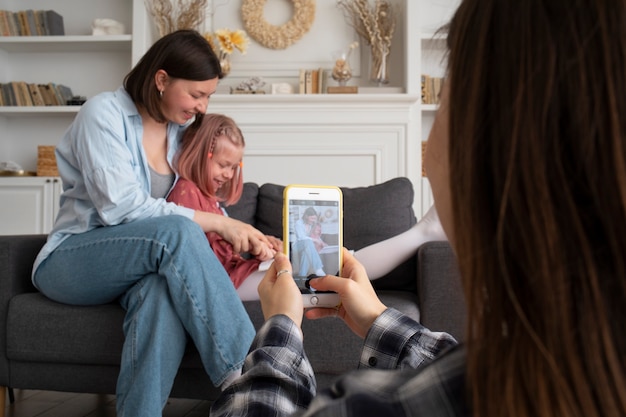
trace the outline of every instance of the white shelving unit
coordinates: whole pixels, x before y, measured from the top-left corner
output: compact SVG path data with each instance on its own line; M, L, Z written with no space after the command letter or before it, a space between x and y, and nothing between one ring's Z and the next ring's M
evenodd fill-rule
M246 136L246 180L262 183L324 182L347 186L363 186L385 181L396 176L405 176L412 180L416 194L415 209L418 215L429 207L427 183L421 176L421 141L425 139L436 108L420 104L420 74L437 60L431 50L442 52L443 39L432 39L433 27L443 24L459 0L392 0L400 10L391 58L391 87L403 89L404 93L394 94L256 96L217 94L212 99L208 110L228 114L237 120ZM156 38L156 32L142 0L51 0L0 0L0 9L16 11L30 9L53 9L64 17L66 36L34 37L0 37L0 82L58 83L70 86L74 94L90 97L100 92L115 89ZM36 171L37 145L56 145L80 107L76 106L0 107L0 161L15 161L26 170ZM32 209L28 204L42 204L41 212L54 215L59 194L48 190L60 186L46 177L20 178L0 177L0 195L4 195L3 201L11 201L11 193L22 192L15 185L35 182L43 187L45 198L19 198L0 214L0 234L33 231L26 220L22 229L7 226L13 212L16 218ZM233 55L233 71L221 84L235 84L257 66L270 75L273 64L285 62L292 67L318 67L324 62L311 62L311 47L306 45L280 51L264 50L259 55L267 62L258 62L253 52L245 56ZM125 24L125 35L91 37L91 21L96 18L111 18ZM231 2L226 6L215 9L219 26L212 21L213 30L222 27L243 28L238 12L238 2ZM333 0L319 0L316 17L317 33L329 31L328 23L344 19L329 20L322 14L336 12ZM327 48L318 56L330 56L330 49L340 47L317 42L313 48ZM47 233L51 223L32 220L38 232ZM361 77L367 77L367 54L361 50ZM279 77L266 79L267 84L284 81L285 71L283 66ZM314 174L319 166L326 167L322 176ZM217 16L231 7L230 16ZM261 48L253 42L249 48Z

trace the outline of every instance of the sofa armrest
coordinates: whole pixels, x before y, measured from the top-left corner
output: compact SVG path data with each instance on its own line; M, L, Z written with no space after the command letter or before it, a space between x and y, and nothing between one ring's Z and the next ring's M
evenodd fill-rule
M7 384L9 372L6 351L7 314L10 300L17 294L36 291L31 280L31 273L34 260L47 239L47 235L25 235L21 236L0 236L0 341L0 386Z
M417 254L417 291L419 302L421 323L432 331L444 331L454 336L459 342L464 340L466 316L466 306L459 273L456 258L448 242L428 242L419 247Z

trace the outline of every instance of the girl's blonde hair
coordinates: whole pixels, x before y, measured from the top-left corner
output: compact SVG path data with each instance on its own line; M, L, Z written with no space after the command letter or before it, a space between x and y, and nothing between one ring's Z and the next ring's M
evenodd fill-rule
M243 186L242 162L239 166L230 181L222 185L219 190L215 190L211 179L211 169L210 158L221 151L224 141L228 140L234 145L243 149L245 145L245 141L241 131L234 121L230 117L220 114L206 114L198 127L190 127L181 138L181 146L177 159L178 174L183 178L193 182L203 194L229 205L236 203L241 197Z

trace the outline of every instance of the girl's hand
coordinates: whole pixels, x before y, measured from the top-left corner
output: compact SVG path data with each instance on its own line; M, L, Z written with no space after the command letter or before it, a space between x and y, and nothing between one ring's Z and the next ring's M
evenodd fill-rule
M265 261L274 258L277 252L278 251L274 250L272 246L264 243L261 246L260 252L254 256L261 261Z
M283 244L282 240L275 237L274 236L266 235L266 237L268 240L272 248L275 252L282 252L283 250Z
M195 211L194 220L200 225L205 232L213 232L217 233L227 241L233 245L233 252L240 253L248 252L255 256L265 253L270 244L266 236L254 227L250 225L235 219L221 215L199 211Z
M315 308L307 310L305 314L308 319L315 319L332 316L340 316L356 335L364 338L375 320L387 307L379 300L363 267L353 256L349 251L343 248L343 278L333 276L311 279L311 285L318 290L337 292L340 296L340 304L338 308Z
M291 275L292 267L287 257L281 253L277 253L274 261L266 273L258 288L263 313L266 320L273 316L281 314L285 315L291 318L299 328L301 326L304 308L302 297L300 291ZM279 271L289 271L279 273Z

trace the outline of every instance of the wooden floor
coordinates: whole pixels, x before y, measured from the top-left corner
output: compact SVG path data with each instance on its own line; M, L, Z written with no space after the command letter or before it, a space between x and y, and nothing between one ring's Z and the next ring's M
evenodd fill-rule
M23 390L14 390L15 402L11 405L7 395L5 411L5 417L115 417L115 396L109 395L65 393L59 392ZM163 417L207 417L210 403L205 401L171 398L163 411Z

